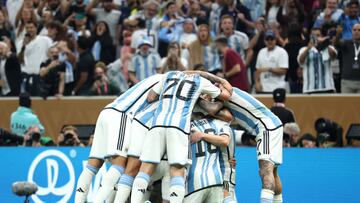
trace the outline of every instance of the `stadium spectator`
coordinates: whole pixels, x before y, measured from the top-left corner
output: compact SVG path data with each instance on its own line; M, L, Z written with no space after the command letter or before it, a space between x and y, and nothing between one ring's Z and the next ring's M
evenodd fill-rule
M44 128L37 116L31 109L31 99L29 94L27 93L21 93L19 96L19 106L16 111L11 114L10 125L11 123L11 132L20 136L24 136L25 133L29 128L30 127L34 125L38 126L40 129L41 134L44 134Z
M52 11L45 10L42 15L41 18L41 22L42 22L39 27L38 29L39 31L39 35L48 36L48 25L52 22L54 22L54 17L52 13L50 12Z
M86 12L90 15L94 17L95 17L96 22L105 21L108 25L110 33L113 39L114 44L118 44L119 33L118 32L118 22L121 12L115 9L114 10L114 5L112 1L113 0L91 0L91 1L86 8ZM97 4L101 1L102 5L102 7L98 8L96 8Z
M274 104L270 109L275 115L279 117L284 126L287 123L294 123L296 122L294 114L294 112L290 109L286 107L285 106L286 94L286 90L282 88L278 88L273 91L273 99L275 103Z
M85 146L80 140L78 134L77 128L73 126L69 125L64 127L63 127L57 139L57 145L60 146L74 146L85 147Z
M4 11L2 10L0 10L0 36L2 41L3 41L5 37L9 39L12 39L13 32L12 28L13 29Z
M228 47L228 39L224 37L219 37L221 38L216 39L216 45L219 53L223 54L223 58L224 70L223 68L225 78L228 80L233 87L237 87L242 90L248 92L249 90L249 86L247 78L247 71L246 66L245 66L243 61L238 53L232 49Z
M337 52L335 48L330 45L330 39L327 37L323 37L320 28L312 28L311 33L310 40L307 47L301 48L298 55L298 63L302 66L303 70L303 76L304 80L303 85L303 93L334 93L335 89L332 71L331 66L331 61L337 57Z
M202 63L205 67L208 72L215 73L215 74L221 72L221 66L219 58L219 56L216 50L211 47L211 42L212 42L210 34L209 26L204 24L198 26L197 40L193 42L189 45L189 67L193 67L196 64Z
M190 8L188 9L188 13L184 15L187 16L189 18L193 19L196 25L207 24L209 24L209 21L211 9L204 5L198 1L190 1Z
M352 38L352 29L355 24L360 23L359 10L359 1L357 0L351 0L346 6L348 10L348 12L347 14L343 13L340 18L339 20L339 24L342 25L342 39L345 40L351 40Z
M144 79L150 76L155 74L160 71L160 57L158 53L150 49L152 45L150 41L149 40L145 38L141 42L138 47L139 50L132 56L131 63L129 66L129 80L134 84L135 84Z
M269 30L264 34L264 38L266 46L265 48L261 49L258 55L256 63L255 88L257 93L272 93L274 89L279 88L285 88L286 84L285 78L288 68L288 55L286 51L282 48L276 45L276 38L275 34L273 30Z
M90 95L98 95L96 96L105 95L118 95L120 92L118 88L110 82L106 75L107 67L106 69L106 64L103 62L99 62L95 64L95 68L94 73L95 80L90 90Z
M247 34L248 36L252 36L253 34L254 29L256 28L252 18L250 12L249 8L244 5L241 1L236 1L236 9L238 12L236 17L234 18L236 23L235 24L236 30L240 31Z
M9 17L9 20L12 26L15 26L16 17L21 8L22 8L23 4L24 1L12 0L7 0L6 3L6 10ZM32 1L30 0L31 4L32 4ZM32 5L30 6L32 7Z
M300 130L299 126L295 123L287 123L285 124L284 125L284 132L283 130L284 135L283 137L284 143L286 147L299 147L300 145Z
M300 146L304 148L316 148L317 142L316 138L312 135L308 133L307 133L303 135L300 140Z
M110 82L116 86L120 91L122 93L126 91L129 87L128 81L123 69L124 69L124 65L122 63L121 59L117 59L117 60L107 66L107 77L108 77Z
M217 0L213 5L212 3L211 8L212 10L210 14L209 27L209 32L210 32L212 36L216 36L220 33L220 29L219 25L221 18L221 14L226 2L224 1L226 0Z
M64 27L60 21L52 21L47 24L47 36L53 40L53 42L58 42L64 40L66 40L67 28Z
M43 12L43 11L47 10L51 11L54 17L54 19L62 22L66 19L65 18L67 11L67 7L66 5L67 1L55 0L48 0L46 1L40 1L38 7L37 6L37 11L40 16L42 16Z
M249 65L252 58L253 53L252 49L249 49L249 39L245 33L238 31L234 31L233 20L232 16L227 15L225 15L221 17L220 25L221 29L221 36L227 37L228 45L232 50L234 50L239 54L240 54L241 58L244 62L247 67Z
M300 49L306 45L305 41L302 38L301 29L302 31L302 26L298 24L290 24L288 31L288 43L286 44L284 48L287 52L289 56L289 69L287 73L287 80L289 84L290 88L290 93L302 93L302 86L303 88L302 79L302 75L301 68L297 60L297 57Z
M359 72L360 67L359 63L360 43L360 24L358 23L353 26L352 36L352 40L340 40L340 33L342 32L341 28L337 30L337 34L336 43L342 52L342 59L343 63L341 75L341 93L360 93L360 70Z
M277 21L279 22L281 35L285 37L287 37L288 33L288 30L291 29L291 25L297 24L303 26L306 19L306 14L302 5L299 0L285 0L283 6L281 6L276 17Z
M15 23L15 42L17 53L19 53L20 52L23 45L23 41L25 40L25 34L27 31L25 27L27 22L31 21L36 23L37 26L37 17L35 12L34 9L30 8L23 7L19 12L19 13L17 16Z
M317 18L314 24L314 27L321 27L324 23L332 21L335 22L337 22L342 14L343 14L343 10L337 8L338 4L338 0L326 0L326 6L323 12L321 12L319 16Z
M68 1L66 7L67 5L67 18L69 15L76 14L74 15L79 14L85 14L85 7L86 9L85 1L83 0L75 0L71 5L71 1ZM65 1L64 3L66 3Z
M134 22L137 22L137 29L132 32L131 37L131 45L132 53L136 53L135 52L137 49L139 44L144 38L148 38L152 44L152 48L156 51L158 50L158 39L157 32L154 31L156 30L153 30L146 28L146 21L140 18L139 18Z
M44 99L45 98L49 96L57 96L55 97L60 98L62 97L64 93L65 83L65 71L66 67L65 63L59 60L59 48L56 46L52 46L51 48L50 46L48 53L49 59L48 59L41 64L40 71L40 89L41 95Z
M115 60L116 49L113 43L113 41L110 35L109 28L105 21L100 21L94 26L93 31L92 35L91 33L90 41L92 45L92 53L94 57L95 61L101 61L105 63L105 64L109 64Z
M278 23L277 18L279 11L282 5L281 2L282 4L281 0L266 0L266 4L265 13L266 20L268 24L276 24Z
M18 56L21 63L22 79L22 85L23 91L27 91L33 96L39 95L39 74L41 62L45 61L48 57L47 56L47 52L52 43L51 39L45 36L41 36L37 35L37 23L33 21L28 21L26 24L26 30L27 34L25 37L20 50L19 56Z
M21 69L20 64L16 55L10 51L10 49L6 43L4 42L0 42L0 90L1 88L0 95L3 96L18 96L20 92L21 76Z
M242 0L243 3L250 11L251 18L255 20L264 15L266 13L264 13L266 6L266 1L264 0Z
M165 73L169 71L171 71L178 70L183 71L189 68L188 67L187 60L181 57L181 53L180 46L177 42L171 42L168 47L168 53L167 57L163 58L160 63L161 69L160 73Z
M77 50L79 54L79 57L76 66L77 68L75 74L75 86L72 92L72 95L86 95L90 89L92 84L93 84L94 79L93 74L94 76L94 69L95 61L93 56L89 48L89 39L85 37L81 36L80 36L77 41Z
M141 19L146 21L146 28L149 30L156 30L158 26L158 19L156 16L158 12L159 7L160 7L159 3L155 0L149 0L145 2L143 6L144 9L140 11L133 15L129 16L129 18L124 20L124 25L128 26L131 25L135 25L136 23L136 19L140 18Z

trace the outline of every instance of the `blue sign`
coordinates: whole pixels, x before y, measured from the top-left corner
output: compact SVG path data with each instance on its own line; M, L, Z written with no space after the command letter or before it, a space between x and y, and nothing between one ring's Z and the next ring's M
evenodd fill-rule
M279 172L283 185L283 196L284 202L344 202L351 203L360 202L358 197L356 191L360 182L360 149L351 148L353 149L284 149L284 164L280 166ZM20 202L24 201L25 197L19 197L12 193L11 188L12 183L18 181L26 181L35 182L38 186L39 190L36 194L31 196L31 202L73 202L77 179L85 165L89 154L89 148L70 148L72 147L54 148L6 147L1 147L0 152L2 159L2 167L0 167L0 202L4 203L13 202ZM261 183L258 174L258 166L254 148L238 148L236 151L237 162L236 177L236 193L238 202L253 203L258 203L261 187ZM106 171L106 165L98 173L94 180L89 192L88 201L91 202L93 197L99 186L102 176Z

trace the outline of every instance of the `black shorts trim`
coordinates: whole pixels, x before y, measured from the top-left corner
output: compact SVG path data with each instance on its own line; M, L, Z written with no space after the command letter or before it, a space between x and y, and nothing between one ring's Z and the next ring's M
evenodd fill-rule
M160 127L163 128L173 128L178 130L184 133L184 134L188 135L191 133L187 133L182 129L178 127L172 126L163 126L158 125L151 127L149 130Z
M217 185L213 185L202 188L194 191L186 195L185 196L185 197L189 196L194 193L208 188L217 187L221 187L222 189L223 185L224 184L215 184Z
M138 122L136 123L138 123L144 127L148 130L149 130L149 127L148 127L137 119L135 118L133 118L133 122L134 120Z

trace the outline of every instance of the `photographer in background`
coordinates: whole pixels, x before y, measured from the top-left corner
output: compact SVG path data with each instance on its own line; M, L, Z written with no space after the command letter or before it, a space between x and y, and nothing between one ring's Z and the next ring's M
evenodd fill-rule
M59 58L59 48L56 46L52 46L51 48L50 46L48 53L49 59L48 59L44 62L41 64L40 73L40 88L41 96L46 99L46 97L51 96L57 96L55 97L60 98L63 96L65 84L65 71L66 67L65 63L60 61Z
M31 109L31 99L29 94L27 93L21 93L19 96L19 106L16 111L11 114L11 122L10 120L11 128L11 132L20 136L24 136L25 132L29 129L29 127L36 125L40 130L41 134L44 134L45 131L43 126L36 115L34 113Z
M90 90L90 95L98 95L96 96L105 95L119 95L120 93L120 89L111 83L106 75L107 68L105 63L101 62L99 62L95 64L94 76L95 80Z
M311 31L310 40L307 47L301 48L298 55L298 63L302 66L303 70L303 93L334 93L335 89L332 70L331 65L331 61L337 58L337 52L335 48L331 46L331 42L329 37L323 37L322 33L320 28L313 27Z
M58 135L57 142L58 146L76 146L85 147L85 145L79 139L77 130L74 126L68 125L70 126L65 126L61 131L59 137Z
M187 70L187 60L181 57L180 49L180 45L176 42L171 42L168 47L168 53L167 57L163 58L160 63L161 69L160 73L165 73L169 71L173 71L177 70L182 71Z
M23 145L26 146L37 147L41 147L42 145L40 141L40 140L42 136L40 132L40 128L38 126L34 125L35 126L30 126L28 130L25 132L24 137L24 141Z
M17 146L22 144L24 139L22 136L19 136L8 131L2 128L0 128L0 146Z

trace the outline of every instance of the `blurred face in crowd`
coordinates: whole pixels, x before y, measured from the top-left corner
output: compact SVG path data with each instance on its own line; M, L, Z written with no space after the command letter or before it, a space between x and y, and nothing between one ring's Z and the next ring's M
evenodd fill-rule
M317 37L316 38L318 42L320 37L321 39L321 31L318 29L313 30L311 32L311 36Z
M193 1L190 6L191 12L194 13L195 13L200 10L200 6L199 2L195 1Z
M267 48L270 50L274 49L274 48L276 45L276 38L272 36L267 36L265 39L265 43Z
M24 0L23 2L24 8L33 8L33 1L31 0Z
M95 73L94 76L96 79L100 79L104 77L105 73L103 69L100 67L96 67L94 73Z
M51 47L49 50L49 57L53 60L57 60L59 56L59 49L56 47Z
M145 44L140 47L140 52L143 54L147 54L150 48L151 47L147 44Z
M302 142L302 146L305 148L315 148L316 146L316 142L309 140L305 140L305 139L300 142Z
M103 7L106 12L110 12L112 9L112 1L110 0L104 0L103 3Z
M155 4L151 4L147 6L146 11L147 17L152 18L155 16L156 16L157 12L157 5Z
M53 16L51 12L49 11L44 11L42 16L42 20L45 24L51 22L53 20Z
M353 40L358 41L360 41L360 24L358 23L353 26L352 34Z
M57 9L57 8L60 4L60 0L48 0L48 3L49 7L53 10Z
M221 22L221 29L223 30L224 34L232 34L233 32L233 23L232 19L228 18L224 18Z
M209 31L208 27L204 26L201 26L199 30L198 36L199 36L200 41L204 42L207 41L208 41L209 35Z
M337 0L327 0L326 7L327 8L331 10L332 11L336 10L337 8L337 2L338 4Z
M191 22L184 22L183 27L185 33L191 33L193 31L194 27L193 23Z
M26 8L25 8L22 10L21 17L24 22L30 21L31 19L32 13L32 9Z
M167 14L170 16L172 16L176 14L177 10L177 8L175 4L171 4L167 9Z
M35 25L36 24L31 23L27 23L25 26L27 32L31 38L35 37L37 34L37 29Z
M349 12L349 16L354 18L358 16L359 10L359 6L355 4L352 4L349 8L348 6Z
M49 27L48 30L48 36L53 39L55 39L56 35L57 37L58 32L57 28L53 27Z
M6 23L5 22L5 17L3 11L0 11L0 24Z
M106 30L106 25L102 22L98 24L96 28L96 34L100 36L104 34Z
M9 49L8 48L7 44L3 42L0 42L0 58L4 58L8 52Z

